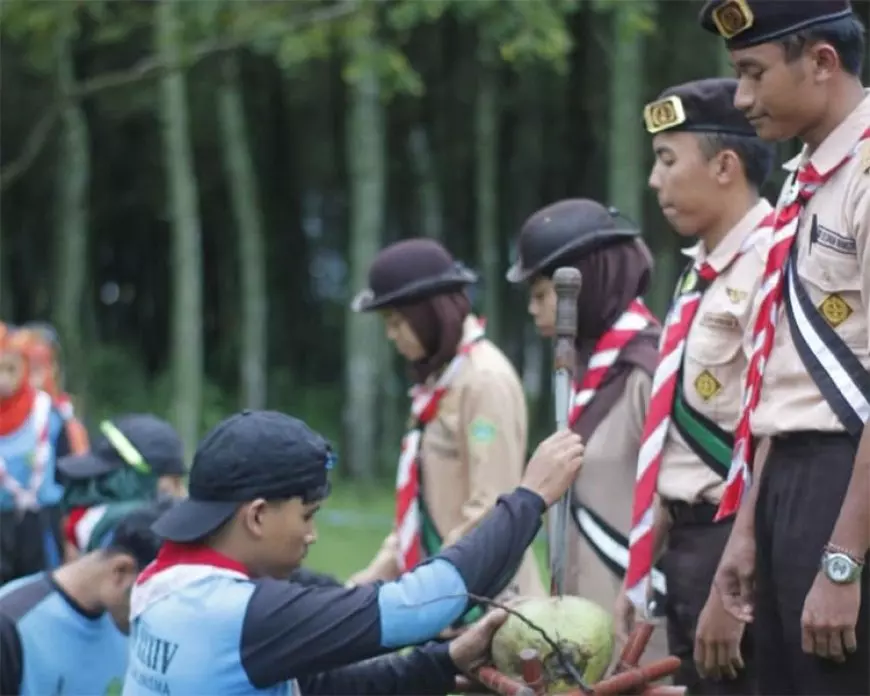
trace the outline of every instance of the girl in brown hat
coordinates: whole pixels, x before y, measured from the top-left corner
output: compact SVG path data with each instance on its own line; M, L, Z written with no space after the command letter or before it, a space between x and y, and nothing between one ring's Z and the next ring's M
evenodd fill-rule
M440 549L457 541L483 517L500 495L513 489L520 481L526 455L527 435L527 409L520 379L506 356L486 338L483 322L472 313L465 287L476 282L476 275L456 262L440 244L430 239L417 238L399 242L379 252L369 271L369 288L356 295L351 308L358 312L379 312L384 322L387 338L407 362L416 385L412 390L408 433L403 438L397 478L395 526L370 564L351 578L352 584L394 579ZM528 552L508 591L525 595L542 596L545 591L532 552ZM475 618L476 610L465 616L465 622Z
M573 266L583 274L577 309L576 360L569 424L586 442L586 465L573 491L566 563L566 593L589 598L610 612L619 593L628 562L628 536L638 453L658 355L659 323L640 299L648 288L653 260L637 229L611 210L590 199L567 199L548 206L534 213L523 225L518 242L518 260L506 275L510 282L528 284L530 296L528 310L541 336L549 338L555 334L556 295L552 278L557 267ZM665 656L665 630L656 630L646 656ZM656 569L652 582L660 600L665 590L664 578Z

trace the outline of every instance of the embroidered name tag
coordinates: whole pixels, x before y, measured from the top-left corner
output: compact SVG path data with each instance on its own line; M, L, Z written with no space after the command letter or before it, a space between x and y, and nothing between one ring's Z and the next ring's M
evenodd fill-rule
M810 243L811 247L816 244L832 251L846 255L855 256L857 252L855 239L841 235L829 229L818 224L814 224L811 230L811 236Z
M700 325L725 330L733 330L739 327L737 318L730 314L726 313L707 312L703 314L700 320Z

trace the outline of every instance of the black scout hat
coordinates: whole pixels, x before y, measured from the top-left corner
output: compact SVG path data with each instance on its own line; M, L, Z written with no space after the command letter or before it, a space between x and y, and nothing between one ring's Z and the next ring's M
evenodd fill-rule
M369 271L369 287L357 293L351 303L351 309L356 312L365 312L381 309L419 300L442 293L453 291L477 282L478 278L476 274L454 259L444 247L434 240L423 238L414 238L395 243L382 250L375 259Z
M853 12L849 0L709 0L701 10L699 20L703 28L724 38L728 49L739 49L773 41L803 30L851 16Z
M670 87L663 91L656 100L647 104L643 110L644 123L648 133L653 134L664 131L683 131L757 137L756 132L743 113L733 105L738 82L734 78L710 78L685 83Z
M521 229L517 245L518 259L505 275L508 281L514 283L524 282L538 274L545 274L559 262L569 257L577 258L616 240L633 238L640 235L640 231L623 218L615 208L608 208L591 199L565 199L540 209L528 218Z
M227 418L210 431L199 444L193 460L189 480L189 498L179 501L153 524L154 531L164 539L175 542L193 542L208 536L231 518L243 503L257 499L278 500L300 497L307 503L326 498L330 490L328 473L335 461L331 446L302 421L279 412L247 410Z

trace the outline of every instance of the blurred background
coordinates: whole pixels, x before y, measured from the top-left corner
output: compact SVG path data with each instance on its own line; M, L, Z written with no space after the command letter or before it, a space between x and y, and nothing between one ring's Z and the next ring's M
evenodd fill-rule
M653 156L641 119L642 106L670 84L732 72L721 42L698 27L699 0L4 0L0 7L0 318L7 322L50 321L61 334L67 388L86 424L126 411L152 411L175 422L190 453L205 429L239 407L274 407L302 418L332 441L339 452L338 489L323 522L346 531L330 542L330 569L345 575L366 562L389 525L396 457L407 414L407 375L387 345L377 317L352 315L347 308L378 248L405 236L434 236L482 276L473 298L494 340L504 348L523 376L533 420L530 447L552 427L548 346L536 337L526 314L526 294L504 281L519 226L535 209L560 198L584 195L617 206L641 227L656 258L655 284L646 300L661 317L680 266L680 241L668 230L645 184ZM783 178L777 172L764 193L773 199ZM870 1L853 3L867 24ZM782 159L798 151L792 142L781 147Z

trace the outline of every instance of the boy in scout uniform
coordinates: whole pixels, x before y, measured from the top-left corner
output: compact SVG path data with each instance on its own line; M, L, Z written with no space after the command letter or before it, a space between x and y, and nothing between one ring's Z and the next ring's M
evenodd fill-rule
M422 238L401 241L382 250L370 267L369 288L359 293L352 303L354 311L380 313L385 323L387 336L408 363L414 383L408 433L403 440L397 479L397 524L370 565L351 578L351 584L392 580L466 535L494 505L498 496L510 491L520 481L527 452L527 409L520 379L506 356L485 335L483 322L473 314L465 288L476 281L476 275L459 264L436 241ZM544 589L533 553L529 551L507 591L530 596L544 596Z
M733 106L737 80L717 78L686 83L667 89L643 110L656 159L648 181L666 218L680 236L697 238L699 243L686 252L691 259L679 281L665 325L661 353L639 456L628 574L615 614L623 636L631 630L636 608L645 609L652 563L658 559L668 586L664 604L670 653L681 658L682 665L674 680L694 694L747 694L753 691L750 647L741 622L725 612L717 592L711 590L714 574L732 526L730 521L713 522L730 466L734 427L740 411L741 376L747 365L743 336L750 322L751 301L759 286L769 239L772 207L758 192L773 166L774 147L759 139L742 113ZM700 659L697 671L693 658L696 639Z
M736 431L732 470L720 510L722 517L741 509L715 580L725 602L744 620L754 620L759 687L763 694L870 694L868 534L870 436L866 424L870 416L870 100L859 78L866 49L863 29L845 0L774 2L758 0L714 0L705 4L700 17L702 27L724 38L739 79L735 101L764 140L802 139L804 150L784 167L790 172L778 201L772 242L755 308L757 317L750 332L752 351L746 378L743 407ZM766 458L753 455L753 445L761 438L770 444Z
M556 294L552 276L559 266L575 266L583 276L577 304L576 362L568 425L583 438L586 445L584 470L573 489L567 543L565 593L588 598L609 610L617 600L626 570L631 511L631 498L640 441L658 356L659 322L641 301L650 283L652 259L639 230L616 211L588 198L559 200L533 213L523 224L517 244L517 261L507 272L507 281L529 286L529 312L541 337L552 338L556 327ZM656 630L644 658L652 660L666 655L665 632ZM660 598L665 589L661 571L654 570L654 584Z

